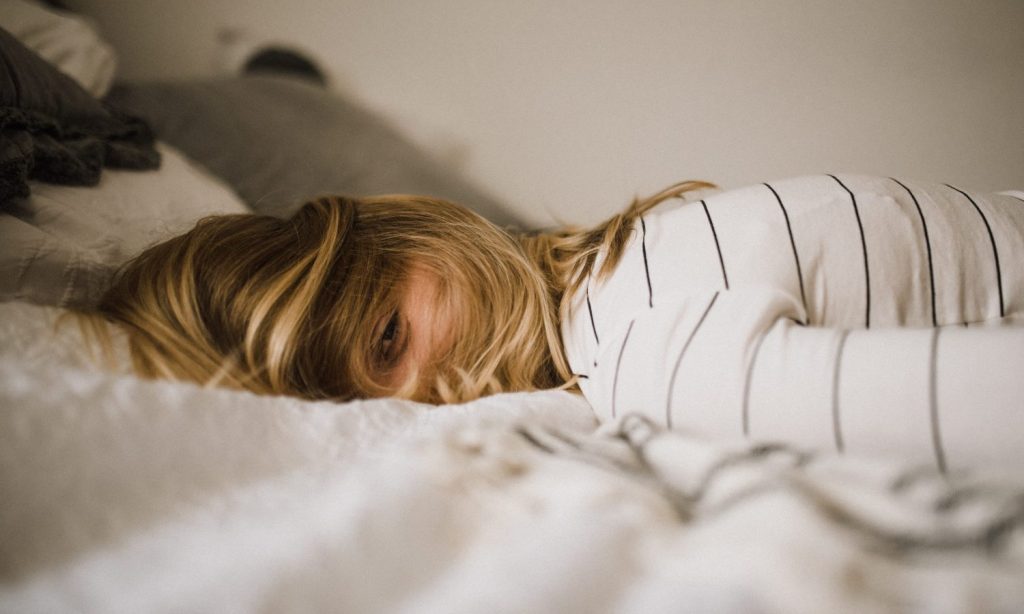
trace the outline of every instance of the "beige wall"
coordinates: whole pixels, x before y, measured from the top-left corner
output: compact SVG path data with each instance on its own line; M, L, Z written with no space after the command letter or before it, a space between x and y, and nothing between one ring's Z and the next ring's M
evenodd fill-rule
M636 193L650 192L681 178L705 178L729 187L790 175L823 172L861 172L946 181L974 189L1024 188L1024 2L1017 0L799 0L679 0L675 1L439 0L358 2L353 0L175 2L71 0L67 3L95 16L120 51L126 77L181 77L212 73L217 62L216 32L226 27L308 46L321 56L338 85L398 121L417 138L540 223L593 221L617 209Z

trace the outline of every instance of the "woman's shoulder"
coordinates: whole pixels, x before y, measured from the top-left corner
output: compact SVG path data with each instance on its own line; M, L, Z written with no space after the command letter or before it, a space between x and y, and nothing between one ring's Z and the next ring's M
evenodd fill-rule
M851 199L878 197L897 200L962 198L966 195L987 199L1008 199L1024 200L1024 191L1019 190L989 191L975 189L971 186L961 186L954 183L897 176L888 176L845 173L806 175L759 182L743 186L721 190L696 199L667 201L650 212L647 217L657 217L665 215L675 215L682 210L703 205L750 207L753 213L771 214L771 207L764 208L765 203L786 206L791 202L801 206L828 205L836 201L847 201Z
M982 297L998 280L988 283L996 243L1007 261L1022 239L1020 231L1021 199L1012 193L994 194L957 185L904 178L848 174L824 174L769 181L689 199L666 201L636 219L629 239L613 271L590 278L573 301L570 319L586 321L573 329L580 336L623 324L623 314L644 306L652 307L669 296L687 296L700 287L722 290L766 286L795 298L806 312L805 321L834 326L850 327L887 322L926 325L933 320L928 290L913 281L932 266L932 254L958 253L958 259L935 261L934 279L944 282L938 290L951 293L949 305L960 304L954 297L969 292ZM991 315L980 307L962 316L971 322ZM600 270L603 261L599 256L595 269Z

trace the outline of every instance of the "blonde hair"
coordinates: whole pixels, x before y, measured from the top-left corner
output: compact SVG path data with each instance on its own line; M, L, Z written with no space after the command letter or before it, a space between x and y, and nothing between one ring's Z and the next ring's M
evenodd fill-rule
M542 279L512 237L466 209L445 201L417 196L384 196L360 199L325 197L310 201L288 220L258 215L217 216L201 220L193 230L148 249L121 270L89 319L105 318L127 329L134 370L144 377L163 377L312 399L347 399L391 395L430 402L458 402L505 390L529 390L559 386L571 377L560 347L557 317ZM374 372L375 323L396 309L401 286L412 266L428 271L440 282L437 309L447 311L453 320L454 340L428 372L412 373L397 390L384 386Z
M143 377L168 378L310 399L336 399L395 396L435 403L462 402L493 393L569 386L575 381L563 353L559 328L571 296L591 273L598 252L606 253L598 278L611 272L620 258L635 220L660 202L713 184L689 180L633 203L624 212L591 229L573 229L513 237L465 208L443 200L419 196L391 195L357 199L331 196L311 200L288 220L259 215L214 216L200 221L193 230L150 248L121 268L94 312L80 314L81 322L103 346L111 345L103 322L114 322L126 330L134 371ZM375 324L397 309L403 284L414 269L428 272L440 285L433 310L452 319L453 340L424 370L411 373L397 389L382 384L375 363L380 331Z

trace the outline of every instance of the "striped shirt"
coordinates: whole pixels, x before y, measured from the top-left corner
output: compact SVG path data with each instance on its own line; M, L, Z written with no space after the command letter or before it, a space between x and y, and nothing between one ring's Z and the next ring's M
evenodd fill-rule
M933 463L942 470L964 465L1024 463L1024 194L977 194L953 186L865 176L827 175L772 182L721 193L700 201L663 203L638 220L616 271L599 281L592 276L576 295L562 331L568 358L584 393L602 420L638 412L664 425L710 436L739 436L776 440L858 454L886 454Z

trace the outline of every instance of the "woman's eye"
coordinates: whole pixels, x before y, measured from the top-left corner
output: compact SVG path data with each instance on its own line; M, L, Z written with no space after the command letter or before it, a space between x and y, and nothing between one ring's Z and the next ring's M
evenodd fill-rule
M381 335L380 346L381 354L385 359L392 358L392 354L399 331L399 316L396 311L388 321Z

